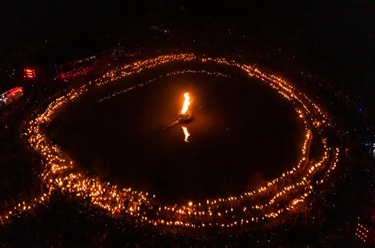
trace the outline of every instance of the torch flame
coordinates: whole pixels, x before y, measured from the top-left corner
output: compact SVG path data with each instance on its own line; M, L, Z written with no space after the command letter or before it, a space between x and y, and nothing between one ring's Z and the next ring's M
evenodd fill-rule
M188 140L188 136L189 138L190 134L187 129L186 127L182 126L182 127L185 137L184 141L188 143L189 141Z
M188 106L190 105L190 101L188 100L190 100L189 93L186 93L184 94L185 100L183 104L183 107L181 113L181 114L185 114L188 110Z

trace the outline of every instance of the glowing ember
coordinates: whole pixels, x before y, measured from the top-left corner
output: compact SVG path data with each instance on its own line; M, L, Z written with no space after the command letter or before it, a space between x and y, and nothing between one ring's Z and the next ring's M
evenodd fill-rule
M185 100L183 104L183 107L181 113L182 114L186 114L188 110L188 106L190 105L190 100L189 93L186 93L184 94Z
M187 129L186 127L182 126L182 127L185 137L184 141L188 143L189 141L188 140L188 136L189 138L190 134Z

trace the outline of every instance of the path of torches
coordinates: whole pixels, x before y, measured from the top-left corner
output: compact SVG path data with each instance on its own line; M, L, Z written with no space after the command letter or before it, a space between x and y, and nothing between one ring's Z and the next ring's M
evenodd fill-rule
M187 227L192 228L250 226L279 216L284 212L292 210L304 201L314 190L312 182L313 175L318 171L324 172L313 185L318 185L325 182L338 164L339 148L328 147L326 138L322 137L323 153L321 159L310 159L309 152L313 137L331 124L325 112L304 94L282 79L275 76L262 73L256 66L241 64L221 58L215 58L199 57L193 54L178 54L161 56L148 60L138 61L110 71L101 77L54 100L47 108L28 124L26 132L30 146L41 155L45 170L41 173L42 181L48 190L40 198L36 198L29 203L20 203L11 210L0 216L0 222L4 223L11 215L30 209L40 202L47 201L52 191L56 190L87 200L114 215L122 215L150 225L159 226ZM167 63L192 61L204 63L216 63L241 69L251 77L257 78L270 86L283 96L294 104L296 113L305 124L305 137L301 150L301 156L297 165L273 180L254 190L238 195L224 198L208 199L204 202L189 202L184 205L167 205L158 201L156 195L151 195L146 192L139 192L132 189L119 189L107 182L102 182L98 177L90 177L80 172L74 161L67 156L59 147L51 143L44 132L57 110L89 90ZM153 79L146 83L131 87L123 91L114 93L99 100L99 102L125 92L136 87L140 87L157 79ZM189 73L206 73L210 75L210 72L188 70L174 72L174 74ZM214 75L229 77L224 74L214 73Z
M141 87L153 82L164 77L173 76L171 75L188 74L204 74L206 75L219 77L230 78L230 76L222 73L220 72L212 72L204 70L179 70L181 71L176 71L170 72L164 75L160 75L157 77L151 79L144 83L141 83L136 86L132 86L122 90L113 92L102 98L98 101L99 103L103 101L108 100L112 98L128 92L136 88L137 87Z

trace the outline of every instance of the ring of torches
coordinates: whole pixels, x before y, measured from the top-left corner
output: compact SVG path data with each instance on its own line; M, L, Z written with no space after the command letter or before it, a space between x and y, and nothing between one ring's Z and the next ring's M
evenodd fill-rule
M0 216L0 223L6 222L11 216L34 207L39 203L47 201L51 193L56 190L79 198L83 198L105 210L110 214L123 216L148 225L193 228L218 227L254 226L267 220L275 218L287 211L293 210L303 202L314 191L314 187L325 182L337 165L339 156L339 147L328 147L325 137L320 138L324 148L322 157L315 161L309 159L309 152L313 136L331 125L326 113L306 95L298 91L291 85L279 77L261 72L257 67L238 63L221 58L200 57L193 54L160 55L155 58L135 62L108 72L101 77L87 83L52 101L45 110L28 123L25 132L30 146L41 155L44 170L40 175L47 191L43 195L28 202L19 203L10 210ZM239 68L252 77L256 78L269 85L289 101L293 102L296 112L305 125L305 137L301 150L299 162L292 168L273 180L256 189L234 196L224 198L208 199L203 202L188 202L184 205L167 205L158 201L156 196L129 188L120 189L115 186L96 177L90 177L80 172L74 161L57 146L50 141L44 132L45 128L52 121L56 111L83 94L87 91L161 65L176 62L188 62L193 61L204 63L214 63ZM323 171L322 175L312 184L313 177L317 171ZM186 132L186 141L189 136ZM127 90L137 87L133 86Z

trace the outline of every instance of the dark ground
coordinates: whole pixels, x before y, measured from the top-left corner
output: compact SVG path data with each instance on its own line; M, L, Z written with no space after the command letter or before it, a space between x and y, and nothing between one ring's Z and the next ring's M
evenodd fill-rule
M168 67L143 73L131 79L125 79L110 86L84 96L59 114L52 124L50 130L50 138L81 165L106 180L125 188L131 187L136 190L146 191L165 201L185 203L190 200L204 201L208 198L225 197L242 194L278 177L285 171L295 166L303 153L299 149L302 145L304 137L304 127L293 108L293 104L285 100L268 86L235 70L229 71L231 78L221 78L199 74L195 75L188 74L165 77L149 84L98 104L99 99L112 93L145 82L156 75L177 70L178 66L170 64ZM191 109L194 118L191 122L166 128L177 115L182 107L183 92L189 92L192 99ZM200 70L223 71L223 66L201 66ZM190 134L189 143L184 142L182 126L186 126ZM188 64L182 67L186 69L197 67Z

